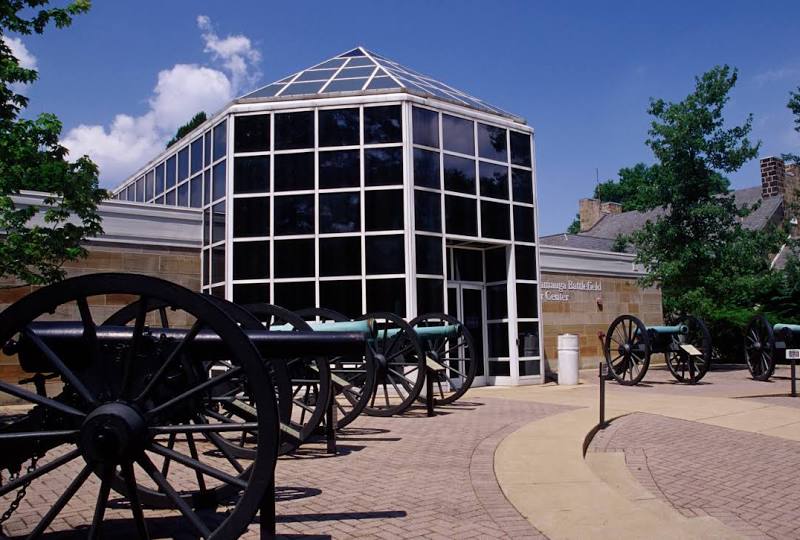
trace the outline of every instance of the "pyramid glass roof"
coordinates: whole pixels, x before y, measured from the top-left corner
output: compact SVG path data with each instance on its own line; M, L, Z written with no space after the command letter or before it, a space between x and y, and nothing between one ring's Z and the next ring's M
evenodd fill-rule
M484 111L517 118L511 114L433 78L422 74L403 66L396 62L360 47L349 51L265 86L243 97L247 99L270 98L283 98L291 96L327 95L345 92L349 93L375 91L402 90L435 97Z

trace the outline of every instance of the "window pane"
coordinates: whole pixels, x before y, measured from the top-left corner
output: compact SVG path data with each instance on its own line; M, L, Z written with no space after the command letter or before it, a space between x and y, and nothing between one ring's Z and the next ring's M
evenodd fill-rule
M154 171L151 171L146 174L145 179L145 200L148 201L153 198L154 194L153 187L154 189Z
M174 206L176 202L176 191L177 190L173 189L171 191L167 192L165 200L165 204L170 206Z
M304 190L310 190L314 188L314 152L304 152L303 153L287 154L281 154L275 155L274 187L275 191Z
M190 148L186 147L178 152L178 182L185 180L189 175L189 149Z
M515 245L515 257L516 279L537 280L536 269L536 265L535 248L531 246Z
M185 207L189 206L189 182L185 182L178 187L178 198L177 202L178 206Z
M510 230L511 226L510 221L510 209L508 204L497 203L486 201L481 201L481 235L485 237L503 239L511 239Z
M489 282L503 281L507 280L506 253L506 248L497 248L484 251L486 270L486 281Z
M540 360L529 360L527 361L521 361L518 363L519 367L519 375L522 376L540 375L541 364Z
M274 198L274 231L276 235L310 234L314 233L314 195L295 195L293 196L282 196Z
M156 167L155 172L155 195L159 195L163 193L165 186L164 163L161 163Z
M413 143L438 148L439 146L439 138L438 113L430 110L417 107L413 107L412 117L413 131Z
M403 235L392 235L390 236L374 236L365 238L366 264L366 271L368 275L381 274L397 274L404 273L405 269L404 262L404 257L405 249Z
M432 232L441 232L441 196L437 193L415 190L414 196L415 198L415 229Z
M443 161L444 167L444 184L446 190L474 194L476 193L475 178L475 161L459 157L448 155L444 155Z
M508 171L507 167L484 162L479 162L480 178L480 192L481 196L503 199L508 199Z
M440 237L436 237L420 235L416 235L416 270L418 274L443 275L442 252L442 241Z
M269 294L269 284L265 283L259 283L255 284L233 284L233 302L242 305L258 303L270 303Z
M487 308L487 319L502 319L508 317L507 292L507 288L505 283L503 284L487 286L486 288Z
M516 283L517 305L517 313L519 318L538 318L538 292L536 284L520 283Z
M167 190L175 186L176 182L176 157L172 155L166 162L166 188Z
M374 144L400 142L402 139L402 130L401 105L390 105L392 106L364 107L364 140L365 144Z
M234 242L233 247L233 279L265 279L269 277L269 242L265 241L259 241L255 242Z
M402 317L406 316L405 289L405 279L380 279L376 280L366 280L366 288L367 312L378 312L382 311L387 312L394 313Z
M518 324L519 348L518 353L520 357L524 357L539 356L539 324L535 322L522 322Z
M202 223L203 231L203 244L207 246L210 242L210 232L211 212L210 208L206 208L203 212L203 225Z
M211 171L212 170L208 169L203 172L204 186L203 191L204 205L210 204L212 195L211 190Z
M213 248L211 248L211 283L223 282L225 279L225 249L224 244Z
M419 278L417 281L417 304L418 314L433 313L440 313L444 311L443 286L443 280Z
M220 202L212 207L212 243L219 241L224 240L225 236L225 202Z
M274 243L274 278L302 277L313 277L315 274L314 243L314 239L305 239L301 240L276 240Z
M322 238L319 240L320 276L361 275L361 241L360 237L341 237L337 238Z
M506 129L487 125L478 122L478 148L480 157L501 161L507 161Z
M257 197L259 198L237 198L233 200L233 233L235 237L248 237L269 236L269 198Z
M414 148L414 179L415 185L437 189L441 189L440 178L440 164L439 153L422 149Z
M531 157L531 151L530 136L527 134L512 131L510 132L511 160L512 164L515 164L530 167L532 162Z
M454 234L472 236L477 236L477 201L474 199L447 195L445 198L445 220L446 232L449 234Z
M382 190L380 191L369 191L365 192L365 210L366 230L371 231L394 230L402 230L404 225L404 219L403 190Z
M144 202L144 177L141 177L135 181L135 195L136 201L140 202Z
M275 149L279 150L286 149L314 148L314 115L313 111L302 111L304 112L280 113L274 115L275 129Z
M268 151L270 143L269 139L270 135L270 122L268 114L237 116L235 119L234 146L235 152L253 152Z
M403 172L402 147L391 147L389 148L373 148L364 150L365 162L365 186L371 186L403 184Z
M199 174L190 181L191 185L190 190L191 190L190 197L190 206L196 208L202 207L202 175Z
M210 250L202 250L202 264L203 268L202 275L202 284L207 286L210 282Z
M193 175L199 172L203 167L203 159L202 155L203 149L203 141L202 137L199 137L191 143L191 174Z
M505 357L509 356L508 333L508 323L491 323L487 325L488 333L488 341L489 357ZM493 364L504 364L499 362L490 362L490 375Z
M320 295L320 306L326 308L331 309L352 318L357 317L362 314L362 285L361 280L344 280L340 281L322 281L319 283Z
M489 376L510 376L510 362L506 360L507 361L489 361ZM490 340L494 337L490 334ZM502 339L499 335L496 339Z
M269 156L259 156L255 157L237 157L234 161L234 193L242 193L265 192L269 191ZM220 166L218 164L215 169Z
M455 270L455 275L454 279L457 281L468 281L483 282L483 251L467 249L453 249L453 255Z
M359 114L359 108L349 108L347 109L321 110L318 112L319 134L319 147L356 145L359 144L360 127Z
M211 295L218 298L223 298L224 300L225 294L225 287L221 285L211 288L210 291Z
M204 167L209 166L212 160L212 144L211 146L212 140L211 131L209 131L204 134Z
M534 210L530 207L515 206L514 207L514 233L516 241L535 242L534 215Z
M274 283L274 304L285 308L291 311L295 311L306 308L315 306L315 289L314 282L297 282L293 283Z
M356 187L360 186L360 150L345 150L342 151L319 152L319 185L320 189L338 188L347 187Z
M337 233L356 232L360 231L360 195L357 191L352 193L323 193L319 195L319 207L320 233Z
M215 161L225 156L226 152L226 144L227 136L226 129L227 121L224 121L213 129L213 157Z
M512 188L514 202L533 203L533 194L532 173L528 171L512 168Z
M213 184L212 190L213 201L225 196L226 174L226 164L225 159L213 166Z
M474 125L472 121L461 118L443 114L442 119L443 143L444 149L465 154L474 155Z

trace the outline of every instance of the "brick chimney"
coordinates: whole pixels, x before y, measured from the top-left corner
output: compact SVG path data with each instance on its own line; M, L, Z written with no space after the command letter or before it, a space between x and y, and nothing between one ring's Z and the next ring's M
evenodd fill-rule
M622 213L622 204L615 202L601 202L601 214L618 214Z
M786 168L782 159L777 157L769 156L761 159L760 163L762 190L762 198L766 198L778 195L784 195L786 191L785 179L786 175Z
M585 232L595 225L602 218L601 207L601 201L597 199L587 199L579 199L579 208L580 232Z
M800 164L796 163L785 165L784 186L785 184L785 198L788 203L800 203Z

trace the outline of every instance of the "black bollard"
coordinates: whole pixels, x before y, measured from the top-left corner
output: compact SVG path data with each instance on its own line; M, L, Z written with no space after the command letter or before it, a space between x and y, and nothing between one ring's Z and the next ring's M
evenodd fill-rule
M426 396L427 416L431 417L435 416L434 404L433 383L433 377L435 376L435 372L428 367L426 370Z
M327 448L327 453L332 454L337 454L336 430L335 428L337 419L336 418L336 398L335 396L336 392L332 389L326 411L325 429Z
M605 382L607 377L605 373L604 374L606 364L602 360L599 365L599 423L600 427L605 426Z

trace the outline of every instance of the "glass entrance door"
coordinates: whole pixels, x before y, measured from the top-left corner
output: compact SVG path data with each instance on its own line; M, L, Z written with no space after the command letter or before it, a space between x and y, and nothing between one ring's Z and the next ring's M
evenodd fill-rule
M466 284L450 282L448 286L448 313L461 320L471 333L477 349L476 354L478 359L473 386L486 385L486 361L484 341L485 331L484 290L480 285Z

